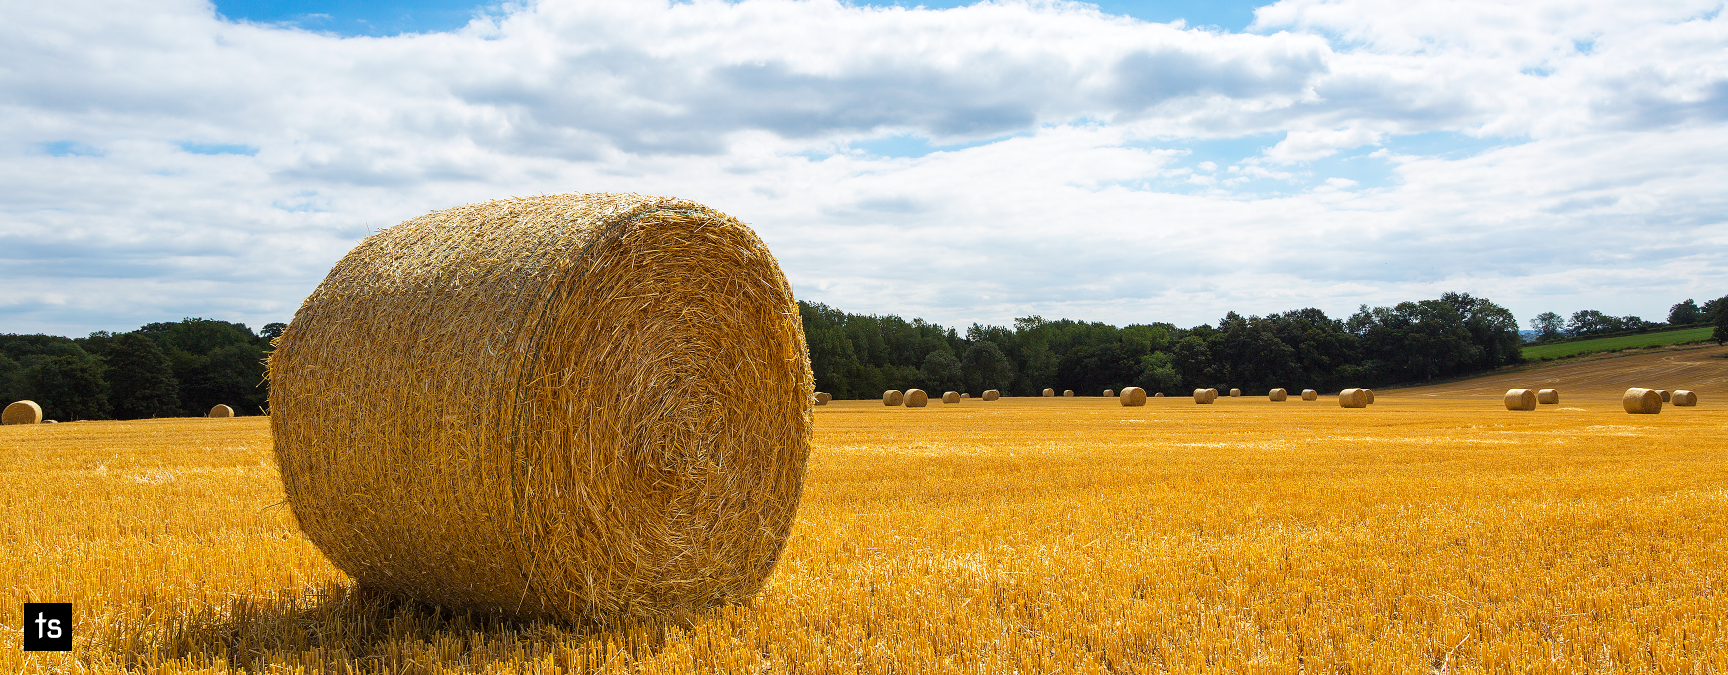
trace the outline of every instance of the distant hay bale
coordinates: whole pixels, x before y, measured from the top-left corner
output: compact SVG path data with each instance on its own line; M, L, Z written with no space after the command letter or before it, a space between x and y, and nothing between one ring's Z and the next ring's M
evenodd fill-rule
M643 195L587 194L510 199L432 212L371 235L344 257L300 307L269 360L271 428L287 501L306 536L359 587L384 595L501 617L602 624L693 616L705 608L746 602L761 588L781 556L799 503L811 441L814 385L796 301L772 253L744 223L694 202Z
M962 397L958 392L952 391L947 391L942 396L942 402L946 404L951 403L959 403Z
M1371 405L1375 403L1375 395L1372 389L1364 389L1366 399L1367 403Z
M1062 396L1067 397L1072 397L1075 395L1073 390L1064 390Z
M1105 389L1101 395L1106 398L1113 397L1116 395L1115 391L1112 389Z
M1055 391L1051 388L1045 388L1042 392L1042 396L1047 397L1055 397Z
M41 422L43 424L58 424L58 420L46 419Z
M1537 400L1538 404L1559 404L1559 395L1556 389L1542 389L1537 391Z
M1282 402L1287 400L1287 391L1282 388L1274 388L1269 391L1269 400L1275 402Z
M1238 388L1233 388L1229 390L1229 397L1241 397L1241 390Z
M1622 401L1624 410L1630 414L1660 414L1663 402L1661 393L1657 390L1638 388L1630 388L1624 393Z
M1218 396L1217 389L1198 389L1194 390L1194 399L1197 404L1210 404L1214 402Z
M902 405L905 399L904 394L898 390L886 390L883 395L883 402L885 406L898 406Z
M35 424L42 423L43 415L41 407L33 401L27 400L21 400L9 404L0 415L0 425Z
M1311 389L1304 389L1301 394L1301 399L1305 401L1318 401L1318 391Z
M982 396L982 400L987 401L995 401L1000 398L1000 394L999 390L993 389L983 391Z
M1154 394L1154 398L1162 398L1166 396L1162 393L1162 392L1158 392Z
M928 396L923 390L914 388L906 391L904 398L904 403L905 407L926 407L928 400Z
M1367 393L1366 389L1353 388L1349 389L1345 389L1340 392L1339 399L1340 406L1344 408L1365 408L1368 404Z
M1692 407L1697 405L1697 396L1694 391L1686 390L1677 390L1672 393L1671 401L1674 406L1679 406Z
M1147 399L1147 394L1143 388L1130 386L1124 389L1121 394L1119 399L1122 406L1145 406Z
M1534 411L1538 404L1538 397L1537 392L1527 389L1509 389L1504 396L1504 405L1508 411Z
M234 412L231 407L224 404L217 404L211 408L207 414L207 417L214 418L229 418L234 417Z
M969 393L968 393L962 392L964 393L960 393L959 397L962 399L968 399L970 398Z
M1661 389L1656 390L1661 397L1662 401L1666 403L1670 402L1671 394L1669 390Z
M832 395L827 392L817 392L815 398L816 405L825 405L832 401Z

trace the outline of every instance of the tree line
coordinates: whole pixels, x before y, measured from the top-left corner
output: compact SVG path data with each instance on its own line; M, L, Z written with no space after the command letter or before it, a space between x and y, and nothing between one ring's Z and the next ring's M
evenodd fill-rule
M1666 323L1647 321L1635 315L1616 317L1597 310L1579 310L1566 317L1554 312L1543 312L1530 320L1530 326L1536 334L1536 342L1549 342L1568 339L1603 337L1613 335L1648 332L1653 330L1692 326L1728 325L1728 312L1721 311L1728 306L1728 296L1705 302L1701 307L1693 298L1671 305Z
M286 324L269 323L258 334L243 324L189 317L179 322L151 323L129 333L96 332L80 339L45 335L0 334L0 401L32 400L42 406L45 418L59 421L200 416L217 404L228 404L239 415L261 415L267 403L267 389L261 385L265 371L263 363L272 338L278 336Z
M887 389L918 388L934 392L999 390L1006 395L1033 396L1046 387L1089 394L1132 386L1169 394L1207 387L1240 388L1255 396L1272 388L1334 390L1349 387L1421 382L1487 370L1520 361L1522 341L1513 313L1488 300L1465 293L1444 293L1440 298L1372 308L1365 305L1348 318L1333 318L1314 308L1246 318L1232 311L1217 322L1184 329L1167 323L1133 324L1121 328L1103 323L1023 317L1006 326L970 325L964 333L919 319L852 314L818 303L798 302L818 389L840 398L878 398Z

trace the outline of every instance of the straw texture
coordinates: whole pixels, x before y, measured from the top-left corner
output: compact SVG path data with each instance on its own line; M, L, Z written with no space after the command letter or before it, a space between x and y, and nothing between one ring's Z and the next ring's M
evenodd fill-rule
M1542 389L1537 392L1537 402L1540 404L1559 404L1559 395L1556 389Z
M1341 407L1346 408L1364 408L1368 405L1367 390L1363 389L1353 388L1342 390L1339 396L1339 402Z
M1671 396L1671 401L1674 406L1682 406L1691 407L1697 405L1697 396L1694 391L1686 390L1675 390Z
M923 390L914 388L906 391L904 397L904 403L905 407L927 407L928 396Z
M1534 411L1538 404L1538 395L1534 390L1524 389L1509 389L1504 396L1504 403L1507 410L1514 411Z
M953 391L948 391L943 394L942 399L942 403L959 403L961 399L961 395L957 392Z
M1661 393L1657 390L1638 388L1630 388L1624 393L1622 401L1625 411L1630 414L1660 414L1663 402Z
M234 417L234 412L232 408L225 404L217 404L211 408L207 414L207 417L214 418L229 418Z
M885 406L899 406L904 403L905 397L903 393L898 390L886 390L883 395L883 402Z
M270 361L272 431L289 505L309 539L363 588L452 607L513 616L612 624L624 617L681 617L705 607L744 601L757 592L779 558L797 509L811 438L813 380L792 291L769 251L746 225L697 203L631 194L586 194L504 200L429 213L369 237L340 261L294 316Z
M1119 399L1122 406L1145 406L1147 399L1147 395L1143 388L1130 386L1124 389L1121 394Z
M1304 389L1301 394L1301 399L1305 401L1318 401L1318 391L1311 389Z
M1287 391L1282 388L1274 388L1269 391L1269 400L1275 402L1282 402L1287 400Z
M43 415L41 407L33 401L27 400L21 400L9 404L0 415L0 425L37 424L43 422Z
M999 390L993 389L985 390L982 394L982 400L987 401L995 401L1000 398L1000 394Z

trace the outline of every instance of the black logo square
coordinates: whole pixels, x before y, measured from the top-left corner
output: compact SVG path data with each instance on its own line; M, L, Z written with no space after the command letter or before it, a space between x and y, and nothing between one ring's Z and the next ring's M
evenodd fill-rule
M24 603L24 651L72 651L72 603Z

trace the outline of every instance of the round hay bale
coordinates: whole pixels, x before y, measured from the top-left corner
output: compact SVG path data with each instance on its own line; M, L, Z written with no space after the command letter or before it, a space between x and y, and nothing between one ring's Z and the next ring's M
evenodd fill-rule
M1217 399L1217 393L1215 389L1196 389L1193 394L1196 404L1211 404Z
M1556 389L1542 389L1537 391L1537 400L1538 404L1559 404L1559 395Z
M1697 405L1697 396L1694 391L1686 390L1677 390L1672 393L1671 401L1674 406L1682 406L1691 407Z
M898 390L886 390L883 395L883 402L885 406L900 406L904 401L904 394Z
M9 404L0 415L0 425L37 424L43 422L43 415L41 407L33 401L27 400L21 400Z
M1375 403L1375 395L1372 389L1364 389L1365 394L1367 403L1371 405Z
M962 397L958 392L948 391L943 394L942 399L942 403L959 403Z
M429 213L370 236L339 262L299 309L269 361L271 427L288 502L307 537L360 586L382 594L495 615L614 625L629 617L686 617L706 607L744 602L759 590L780 556L797 510L811 441L814 386L796 303L776 260L747 225L694 202L645 195L587 194L510 199Z
M1311 389L1304 389L1301 394L1301 399L1305 401L1318 401L1318 391Z
M1055 391L1051 388L1045 388L1042 392L1042 396L1047 397L1055 397Z
M928 400L928 396L923 390L914 388L906 391L904 398L904 403L905 407L926 407Z
M1670 402L1671 394L1669 390L1658 389L1656 390L1659 394L1663 402L1666 403Z
M1154 398L1162 398L1166 396L1162 393L1162 392L1158 392L1154 394Z
M1663 401L1660 392L1656 390L1637 388L1630 388L1624 393L1622 401L1624 410L1630 414L1659 414L1661 410Z
M827 392L817 392L815 398L815 405L825 405L832 401L832 395Z
M1346 408L1364 408L1368 405L1367 394L1366 390L1355 388L1341 390L1339 397L1339 402L1341 407Z
M995 401L1000 398L1000 394L999 390L993 389L983 391L982 396L982 400L987 401Z
M1075 395L1073 390L1064 390L1061 396L1068 397L1072 397Z
M1241 397L1241 390L1238 388L1233 388L1229 390L1229 397Z
M1147 399L1147 395L1143 388L1130 386L1124 389L1121 394L1119 399L1122 406L1145 406Z
M964 393L964 392L959 394L960 399L969 399L969 393Z
M1116 392L1112 389L1105 389L1102 394L1103 397L1107 398L1116 396Z
M43 424L58 424L58 420L46 419L41 422Z
M1537 392L1527 389L1509 389L1504 396L1504 403L1507 410L1512 411L1532 411L1536 409L1538 402Z
M207 414L208 418L229 418L234 417L234 412L232 408L224 404L217 404L211 408Z
M1270 390L1268 396L1270 401L1275 402L1282 402L1287 400L1287 391L1282 388L1275 388Z

